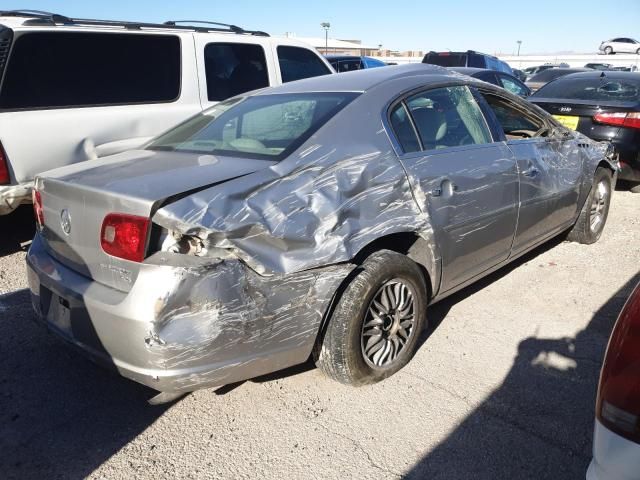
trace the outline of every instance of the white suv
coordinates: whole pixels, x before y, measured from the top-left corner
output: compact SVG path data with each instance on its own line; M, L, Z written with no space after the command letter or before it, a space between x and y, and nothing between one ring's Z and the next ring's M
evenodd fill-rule
M290 39L271 37L264 32L246 31L236 26L194 21L157 24L76 19L48 13L28 11L0 12L0 215L9 213L22 203L30 202L31 183L35 175L49 169L138 147L175 124L224 99L252 90L303 78L334 73L330 65L312 46Z
M603 41L599 47L599 51L605 54L626 53L633 53L640 54L640 42L634 39L630 38L623 37L619 37L607 41Z

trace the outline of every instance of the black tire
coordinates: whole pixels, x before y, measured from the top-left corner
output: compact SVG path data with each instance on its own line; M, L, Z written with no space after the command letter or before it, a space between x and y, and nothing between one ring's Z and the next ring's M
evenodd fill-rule
M613 50L612 47L608 46L609 47L605 47L604 52L606 55L610 55L613 54Z
M640 184L632 184L632 185L629 189L630 192L635 193L640 193Z
M341 383L357 386L378 382L392 375L402 368L414 355L420 334L426 324L427 289L424 277L418 265L406 256L389 250L382 250L372 254L364 261L343 291L331 315L322 342L316 352L316 365L329 377ZM406 314L406 303L399 302L403 307L389 309L393 314L376 310L382 303L373 301L387 295L387 305L394 305L393 297L402 298L396 292L405 292L405 302L412 302L412 315ZM388 364L383 364L386 349L391 351L385 355L387 360L391 359ZM381 365L373 365L377 354ZM409 329L408 322L413 322ZM369 355L364 355L368 348Z
M640 55L640 47L638 50L637 48L636 54L639 55Z
M599 240L605 226L608 215L612 192L612 175L609 169L599 167L596 171L591 189L577 220L567 237L567 240L583 244L592 244ZM603 199L601 196L604 188L605 195Z

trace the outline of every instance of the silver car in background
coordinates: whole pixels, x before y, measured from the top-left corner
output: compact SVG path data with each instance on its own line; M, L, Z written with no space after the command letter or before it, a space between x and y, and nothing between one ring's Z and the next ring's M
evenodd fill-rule
M607 147L561 126L542 110L495 86L434 66L419 64L366 70L299 81L227 100L154 139L146 148L55 170L37 178L34 202L39 229L26 259L34 310L51 329L95 359L116 368L123 375L169 395L235 382L304 362L312 356L327 376L344 383L358 385L380 381L396 372L411 359L427 321L427 307L502 266L549 239L568 231L570 240L595 243L603 231L617 168Z
M599 47L599 51L605 54L626 53L633 53L640 54L640 42L632 38L624 37L620 37L612 39L605 41L603 41Z

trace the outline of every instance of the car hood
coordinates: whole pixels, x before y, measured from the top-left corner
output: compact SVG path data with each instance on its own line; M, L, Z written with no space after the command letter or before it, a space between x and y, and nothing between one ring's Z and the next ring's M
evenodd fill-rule
M130 196L142 200L153 202L251 173L275 164L277 162L197 153L190 153L144 150L135 150L67 166L47 172L41 176L63 182L79 185L85 188L107 192L118 195Z

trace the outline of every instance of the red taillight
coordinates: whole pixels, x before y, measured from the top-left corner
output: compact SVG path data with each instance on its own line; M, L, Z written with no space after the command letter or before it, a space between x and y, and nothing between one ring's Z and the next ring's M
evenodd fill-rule
M114 213L107 215L103 221L101 232L101 243L102 249L108 254L120 258L136 262L141 262L144 258L149 222L149 218L125 214Z
M0 184L10 184L10 178L7 157L5 151L0 143Z
M32 194L32 200L35 218L37 222L40 227L44 226L44 213L42 201L41 194L37 189L33 189Z
M596 122L604 124L624 127L640 129L640 113L635 112L631 113L619 112L614 113L600 113L595 115L592 119Z
M615 325L607 350L600 379L596 414L601 423L611 430L624 437L640 444L640 285L638 285L624 307Z

